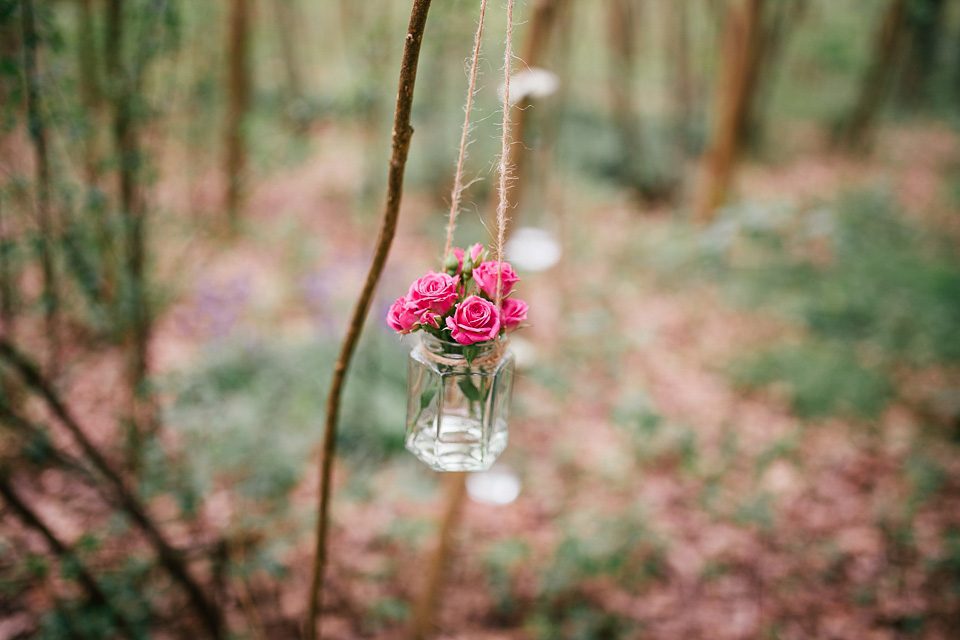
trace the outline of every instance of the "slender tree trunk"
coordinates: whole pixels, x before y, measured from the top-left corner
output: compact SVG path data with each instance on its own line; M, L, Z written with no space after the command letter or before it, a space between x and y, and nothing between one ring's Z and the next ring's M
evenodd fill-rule
M53 254L55 232L50 193L50 173L48 151L48 134L40 100L40 85L37 61L38 37L35 22L33 0L20 0L22 24L27 115L29 131L35 154L36 210L40 236L39 247L43 284L43 304L48 344L48 355L46 363L49 372L54 374L59 370L60 340L58 321L59 300Z
M296 14L296 6L294 0L272 0L278 33L278 38L287 79L287 92L289 101L294 101L303 97L303 88L301 66L297 48L298 40L298 23Z
M78 36L78 63L79 93L85 108L87 121L85 160L86 181L91 185L96 185L99 179L100 161L98 126L101 99L100 84L97 72L97 62L92 0L80 0L79 5Z
M780 61L792 33L801 22L809 4L809 0L782 0L770 5L766 16L760 16L762 21L757 31L758 45L753 56L755 60L752 81L753 86L747 91L748 99L740 129L741 144L757 147L763 142L766 126L765 117L774 82L774 76L780 68Z
M145 431L153 431L153 412L146 383L148 372L148 351L151 328L150 313L146 291L145 201L138 184L142 159L140 143L132 106L133 93L137 78L131 76L123 64L124 44L123 0L109 0L107 7L107 24L106 61L113 104L113 137L119 159L118 182L121 215L124 225L124 251L129 289L129 308L119 310L121 325L130 327L126 337L128 358L127 373L129 392L129 413L127 421L127 454L129 468L138 469ZM141 73L138 67L132 74ZM128 312L131 317L121 317Z
M36 531L42 536L50 549L60 560L63 565L70 566L72 572L76 574L78 581L88 593L91 602L105 609L126 637L133 639L139 637L134 633L131 625L107 596L91 573L72 549L58 538L40 517L16 491L10 482L6 470L0 469L0 493L11 509L27 527Z
M0 332L9 339L13 338L15 331L15 290L12 269L9 258L9 251L12 244L12 238L3 207L3 194L0 192Z
M531 100L524 98L511 107L511 132L513 140L507 165L512 168L511 178L508 184L506 196L507 209L511 217L507 231L509 233L516 224L524 186L525 154L528 138L529 120L532 116ZM536 0L527 33L521 61L529 68L540 66L548 51L558 17L569 0ZM492 198L493 209L496 210L496 198Z
M438 607L441 588L453 549L453 539L463 508L466 492L466 473L447 473L447 491L443 513L434 551L426 570L424 585L414 608L411 624L408 633L409 640L424 640L432 635L435 625L435 613Z
M392 137L392 153L389 168L386 199L381 227L374 256L364 285L353 312L350 324L336 363L327 402L325 429L320 461L320 481L315 542L315 556L312 579L308 595L305 635L307 640L313 640L321 636L322 584L326 566L332 469L335 453L336 435L343 384L366 318L376 286L382 273L396 230L403 190L403 179L413 131L410 121L419 56L431 0L413 0L402 58Z
M743 2L733 1L728 10L724 30L721 65L717 85L714 109L714 119L710 142L704 158L701 181L694 206L694 218L701 223L711 222L717 208L725 201L733 176L742 140L738 128L748 101L751 46L764 0L747 0Z
M227 183L225 203L230 231L236 232L239 228L246 164L246 151L243 128L244 120L248 109L250 86L248 59L249 19L249 0L230 0L230 17L228 38L228 107L225 137L225 172Z
M669 15L672 24L669 30L674 36L668 40L669 57L673 62L673 102L676 112L675 130L679 149L684 156L688 153L693 110L693 80L690 56L690 48L688 2L684 0L670 4Z
M945 23L944 14L947 4L946 0L916 0L907 7L906 25L909 37L906 62L901 79L899 91L902 102L912 108L918 108L929 96L929 84L930 76L934 69Z
M864 151L869 145L872 132L887 89L893 79L895 62L903 46L905 21L908 0L891 0L877 35L873 58L863 80L858 98L847 122L841 132L839 142L846 150L859 152Z
M608 80L613 117L620 134L621 160L632 182L639 170L642 154L642 139L637 108L634 102L636 91L637 31L637 7L634 0L607 0L608 35L611 59L610 73Z

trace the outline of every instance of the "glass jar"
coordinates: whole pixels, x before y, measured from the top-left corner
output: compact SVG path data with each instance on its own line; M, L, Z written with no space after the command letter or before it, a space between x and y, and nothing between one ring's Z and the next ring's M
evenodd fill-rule
M438 471L480 471L488 469L507 446L509 410L514 376L514 356L504 348L496 358L496 346L492 343L466 347L458 343L445 341L421 331L420 342L410 353L408 372L408 397L405 447L431 468ZM468 363L464 351L470 352L472 363Z

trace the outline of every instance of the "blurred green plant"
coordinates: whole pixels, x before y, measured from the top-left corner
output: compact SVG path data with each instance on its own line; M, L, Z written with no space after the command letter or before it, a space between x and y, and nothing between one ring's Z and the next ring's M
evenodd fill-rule
M774 204L745 203L724 209L716 223L700 234L678 224L663 242L652 248L648 264L672 279L714 282L738 305L771 311L805 329L801 339L742 356L729 367L735 381L754 388L779 381L789 386L788 395L797 414L809 418L840 414L876 417L897 393L888 373L898 366L954 365L960 361L960 344L955 335L960 323L960 259L948 238L907 219L890 194L880 189L848 194L833 204L801 210Z
M630 439L636 460L641 464L650 465L676 465L688 472L696 470L698 463L698 444L696 431L686 426L668 421L657 411L649 397L642 393L632 393L619 402L613 413L614 422Z
M797 345L778 345L754 355L746 356L736 361L731 368L734 381L743 387L756 388L779 382L789 386L788 394L793 410L802 418L821 418L833 415L844 415L876 418L892 396L893 388L889 378L881 372L864 368L850 350L836 348L813 340Z

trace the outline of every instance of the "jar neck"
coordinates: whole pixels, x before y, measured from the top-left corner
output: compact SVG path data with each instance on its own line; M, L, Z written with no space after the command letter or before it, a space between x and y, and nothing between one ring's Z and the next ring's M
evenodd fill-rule
M420 332L420 339L422 347L431 354L453 360L465 360L464 351L465 346L457 342L444 340L425 332ZM475 358L484 358L494 354L496 347L496 342L491 340L483 343L476 343L471 346L476 347ZM502 344L505 338L501 338Z

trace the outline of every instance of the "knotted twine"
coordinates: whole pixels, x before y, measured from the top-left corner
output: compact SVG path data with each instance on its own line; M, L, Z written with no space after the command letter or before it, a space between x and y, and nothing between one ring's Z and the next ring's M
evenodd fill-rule
M512 61L512 40L514 0L507 0L507 12L504 63L504 85L502 102L501 151L498 166L498 204L496 212L497 237L496 242L497 279L495 301L498 316L502 316L503 288L502 282L503 260L508 202L508 184L511 178L512 168L509 163L510 131L510 85ZM455 225L459 211L462 194L465 187L463 183L464 164L470 129L470 117L475 94L480 52L487 5L487 0L481 0L480 13L474 44L465 109L465 114L451 199L445 247L443 255L444 264L451 250ZM471 364L483 366L497 363L501 357L504 347L498 333L493 353L473 360ZM425 356L436 362L449 365L459 365L463 360L443 357L424 349Z

